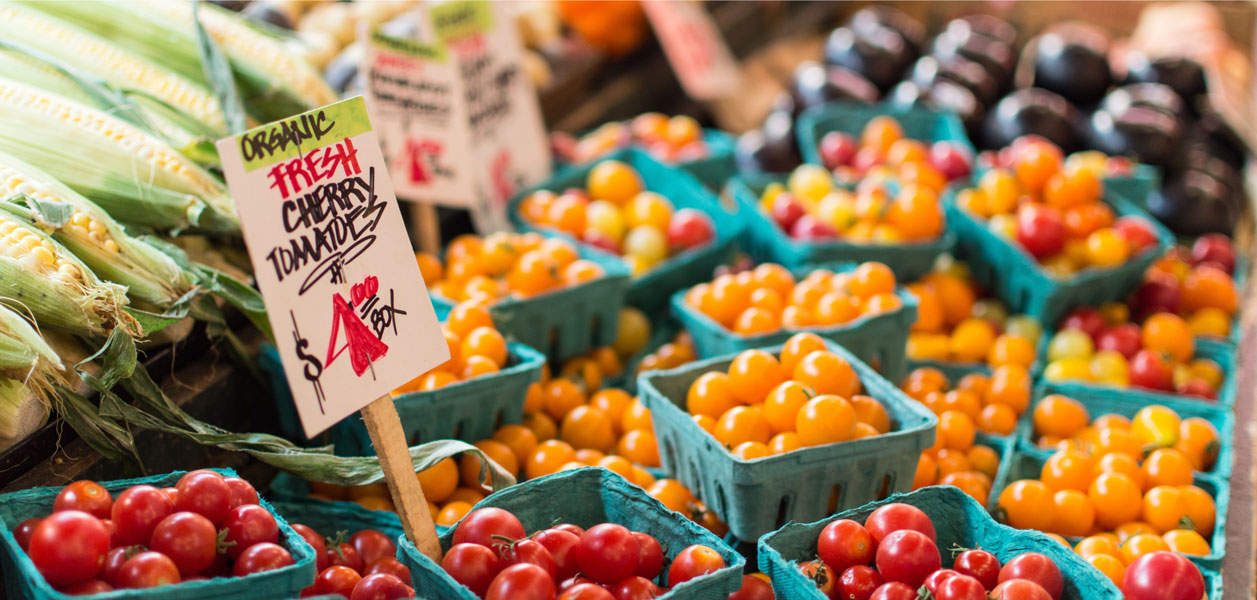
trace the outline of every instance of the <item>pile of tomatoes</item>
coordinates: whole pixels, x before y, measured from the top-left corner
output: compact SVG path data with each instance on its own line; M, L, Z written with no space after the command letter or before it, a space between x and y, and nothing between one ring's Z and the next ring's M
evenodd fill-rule
M1236 261L1235 247L1227 237L1216 234L1209 234L1197 239L1190 249L1180 246L1173 248L1149 268L1140 287L1134 291L1128 301L1136 321L1141 321L1149 315L1161 312L1173 313L1183 317L1194 335L1221 338L1229 336L1234 318L1239 306L1239 291L1233 278Z
M1126 454L1138 463L1158 452L1176 454L1174 463L1202 472L1212 468L1217 458L1221 441L1216 426L1200 416L1183 419L1174 409L1159 405L1142 407L1133 420L1111 412L1092 419L1087 409L1082 403L1062 395L1049 395L1039 402L1033 411L1034 441L1040 448L1088 450L1101 456L1112 453Z
M598 523L586 529L565 522L529 535L515 515L503 509L488 507L471 511L455 528L451 547L440 564L453 579L486 600L623 600L654 597L666 593L667 589L725 568L727 564L718 552L708 546L692 545L680 550L666 566L666 552L658 540L646 533L633 531L616 523Z
M450 356L449 360L410 381L392 392L394 396L410 392L435 390L451 384L499 372L508 362L507 344L503 335L496 329L487 306L481 302L468 300L457 304L450 312L441 328Z
M956 196L957 204L973 216L985 220L994 233L1019 246L1037 260L1050 275L1057 277L1067 277L1086 268L1112 268L1123 264L1131 257L1156 246L1157 234L1147 219L1132 216L1116 217L1114 211L1103 199L1102 172L1098 172L1090 155L1066 160L1058 147L1040 138L1024 137L1008 148L1007 166L994 168L981 175L975 187L962 190Z
M415 592L410 585L411 579L409 569L396 559L397 547L387 534L373 529L362 529L343 541L344 532L339 533L338 539L328 539L305 525L293 524L292 528L303 537L315 551L317 575L313 584L301 592L301 596L339 595L350 600L396 600L415 597Z
M943 569L934 526L928 515L915 506L893 502L874 510L862 524L850 519L835 520L826 525L818 536L816 548L817 559L799 564L798 568L829 598L836 600L916 600L920 589L922 596L939 600L1054 600L1060 598L1064 585L1060 569L1045 555L1027 551L1002 565L993 553L979 549L952 550L953 568Z
M55 498L51 515L23 520L12 533L46 581L59 591L73 595L101 593L116 589L149 588L218 577L241 577L294 565L290 551L279 544L279 526L271 513L260 505L257 493L246 480L200 469L183 475L174 487L159 488L144 484L130 487L115 498L100 484L86 480L75 481L61 490Z
M606 160L596 164L587 175L586 189L569 189L557 194L547 190L535 192L521 202L518 209L524 220L536 226L561 231L602 250L623 256L633 275L639 275L655 267L671 256L709 243L715 238L715 227L710 217L700 210L689 208L676 209L668 198L656 192L647 190L639 174L630 166L620 161Z
M1043 376L1048 381L1087 381L1115 387L1135 387L1161 392L1169 392L1215 400L1224 381L1222 366L1210 359L1196 356L1196 345L1192 329L1182 317L1168 312L1155 313L1147 317L1141 325L1126 321L1127 311L1118 310L1105 313L1098 309L1083 307L1074 310L1062 320L1059 331L1050 339L1047 354L1048 363Z
M799 333L789 338L778 357L763 350L748 350L738 354L726 371L707 371L691 384L686 397L686 408L697 425L714 438L734 456L744 461L787 453L802 448L877 436L891 431L891 420L886 409L877 399L861 394L862 384L852 365L829 349L822 338L813 333Z
M823 167L805 164L795 168L784 185L775 182L766 187L759 199L759 207L781 230L794 239L805 240L844 240L856 243L893 244L931 240L942 234L945 224L944 213L938 190L923 184L905 183L896 194L889 191L885 181L871 178L863 182L853 191L839 186L833 175Z
M952 267L931 272L918 281L904 287L918 299L917 320L911 327L906 350L907 357L914 360L925 360L982 363L995 367L1011 363L1028 369L1034 363L1041 328L1037 320L1025 315L1010 315L1004 303L997 299L981 297L976 283L960 263L952 263Z
M750 270L717 276L711 283L699 283L684 294L686 304L702 313L732 332L743 335L761 335L787 329L840 326L860 318L894 311L902 307L902 301L895 293L896 279L894 273L883 263L867 262L848 272L836 273L827 269L815 269L798 282L786 267L771 263L763 263Z
M626 122L608 122L577 140L559 138L555 144L559 156L570 162L584 163L631 145L639 145L655 158L664 162L689 162L709 157L710 151L702 136L702 128L696 120L686 115L669 116L654 112L642 114Z
M991 374L971 373L964 376L952 386L945 374L933 367L920 367L910 372L900 384L900 388L911 398L919 402L940 417L940 435L938 440L965 439L964 435L950 431L944 432L942 427L955 423L961 432L972 429L994 435L1010 435L1016 427L1018 417L1028 409L1032 383L1028 370L1018 365L1007 364L996 367ZM949 412L963 414L968 420L955 415L943 420L942 415Z
M970 174L973 158L966 149L954 142L944 140L930 143L907 138L899 122L891 116L879 116L870 120L862 130L858 138L847 133L835 131L825 134L818 142L818 153L823 164L841 182L854 182L865 176L894 177L906 183L918 183L938 192L950 181Z
M505 298L529 298L564 287L577 285L602 277L606 271L597 263L580 257L576 248L570 242L533 233L496 232L482 238L469 234L460 235L447 245L444 264L435 256L423 252L415 253L425 284L437 295L454 302L470 300L488 305Z

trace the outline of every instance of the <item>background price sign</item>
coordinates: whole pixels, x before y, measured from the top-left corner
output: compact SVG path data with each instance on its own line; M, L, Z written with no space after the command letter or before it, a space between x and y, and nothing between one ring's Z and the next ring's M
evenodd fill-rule
M474 207L476 200L466 107L463 102L463 87L458 67L441 46L383 34L378 29L366 32L363 65L367 106L380 135L381 145L398 196L407 200L423 201L465 208Z
M220 140L217 145L229 186L238 207L245 238L299 416L307 435L311 437L352 413L361 410L407 534L426 554L440 556L432 519L414 474L405 438L389 392L450 357L414 256L383 158L362 97L356 97Z
M657 35L668 60L687 95L698 100L708 101L723 98L737 91L741 78L740 70L718 28L700 1L683 0L660 2L642 2L641 6Z

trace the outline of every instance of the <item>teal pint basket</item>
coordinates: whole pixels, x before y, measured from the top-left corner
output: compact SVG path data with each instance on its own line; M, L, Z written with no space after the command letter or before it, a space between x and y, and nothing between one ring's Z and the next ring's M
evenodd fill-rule
M1196 565L1205 569L1218 570L1225 555L1226 543L1225 526L1230 497L1229 483L1224 479L1197 473L1193 479L1193 484L1208 493L1215 500L1216 512L1215 522L1211 535L1203 536L1209 541L1212 553L1206 556L1188 556ZM1001 460L1000 469L991 489L988 502L989 508L995 513L999 496L1004 489L1013 482L1023 479L1038 479L1042 468L1048 456L1012 447ZM1073 546L1083 538L1080 537L1065 537Z
M785 183L789 176L781 174L744 174L730 178L723 193L737 203L746 227L743 243L745 249L759 262L774 262L793 269L809 264L842 261L878 261L888 265L900 281L912 281L931 271L938 257L951 251L957 240L949 224L940 236L932 240L917 243L891 244L859 243L841 240L809 241L793 239L759 208L759 200L767 187L773 183Z
M836 131L852 135L858 139L865 126L873 119L879 116L893 117L902 127L906 138L928 143L946 141L954 143L968 152L971 161L976 159L976 151L969 139L962 123L954 114L934 111L922 107L900 108L887 104L873 105L840 102L829 102L804 111L798 118L796 134L801 154L805 162L819 165L823 164L817 147L825 134Z
M734 355L704 360L670 370L647 372L639 377L638 393L651 414L664 470L682 482L720 516L739 540L752 540L791 521L810 521L830 514L831 495L839 511L910 489L920 453L934 442L938 419L842 346L829 341L829 350L851 363L864 388L864 393L880 401L892 419L893 431L874 437L800 449L784 454L747 461L734 457L725 447L693 421L684 406L690 385L707 371L726 371ZM780 347L764 349L778 355Z
M1212 468L1201 473L1214 477L1229 480L1232 471L1234 418L1233 412L1225 407L1207 402L1161 394L1159 398L1152 399L1144 397L1151 394L1130 394L1127 389L1117 393L1111 388L1068 382L1041 382L1036 386L1031 404L1019 422L1014 434L1021 449L1045 458L1051 454L1051 450L1039 448L1030 417L1041 399L1051 394L1060 394L1076 400L1084 406L1093 420L1100 415L1111 413L1131 418L1143 407L1156 404L1172 409L1183 419L1198 417L1208 421L1218 432L1218 455Z
M507 510L516 516L529 534L559 523L570 523L585 528L607 521L654 536L664 548L666 561L662 577L666 576L668 562L687 546L700 543L715 550L726 560L725 568L681 584L658 598L672 600L723 600L741 586L741 574L745 559L726 545L721 539L679 513L673 512L646 494L644 490L612 472L601 468L580 468L535 479L492 494L474 508L495 507ZM403 538L398 543L402 562L410 568L416 592L432 600L478 600L470 590L453 580L439 565L420 553L413 544ZM439 536L443 551L448 551L452 543L453 529Z
M1106 186L1112 189L1123 197L1130 199L1141 210L1147 210L1147 199L1152 192L1161 188L1161 176L1160 169L1151 165L1136 163L1130 175L1106 175L1104 179Z
M958 190L971 185L967 180L950 185L944 195L949 229L953 228L957 238L957 255L969 265L977 280L1007 303L1011 312L1029 314L1044 323L1055 323L1072 308L1085 305L1098 305L1123 298L1138 285L1148 267L1170 247L1174 236L1166 228L1109 186L1105 188L1104 199L1119 216L1141 216L1152 226L1158 237L1158 245L1129 258L1125 264L1109 269L1086 269L1066 278L1054 278L1024 249L1003 239L989 229L986 224L957 205L955 197Z
M393 398L409 447L441 439L461 439L478 440L490 437L501 425L522 422L523 405L529 385L539 380L546 359L531 347L511 341L508 345L508 365L498 372L451 384L435 390L401 394ZM331 437L337 454L344 456L375 456L374 448L360 414L355 413L335 425L331 431Z
M784 344L790 337L801 331L812 332L839 344L866 363L875 364L885 378L897 382L905 375L907 362L904 353L910 328L917 318L917 298L900 286L896 288L896 295L902 300L902 306L894 311L868 316L862 316L850 322L836 326L786 330L751 336L735 333L684 302L685 291L679 291L672 297L672 311L692 336L698 356L705 358L737 353L744 350ZM794 269L797 278L814 269L829 268L836 272L845 272L856 267L852 264L832 264Z
M288 524L282 515L266 500L260 500L260 504L273 514L280 530L280 544L292 554L295 564L274 570L247 576L194 581L154 588L117 590L92 597L104 600L243 600L255 598L295 598L305 588L312 584L316 575L314 550ZM20 549L11 531L22 521L32 517L42 517L52 512L52 505L61 487L39 487L0 495L0 543L3 547L0 563L3 569L5 592L9 599L24 598L34 600L69 600L71 596L54 590L38 572L27 554ZM100 483L115 496L131 486L146 484L159 488L174 486L186 472L174 472L162 475ZM226 476L237 476L232 469L211 469Z
M593 348L612 344L618 328L618 314L624 302L624 295L629 283L629 272L623 261L618 258L584 245L577 244L579 255L600 265L605 272L604 276L578 285L564 287L529 298L506 298L489 305L495 326L506 338L528 346L555 360L563 360L582 355ZM452 308L456 303L435 293L430 297L439 314Z
M666 306L671 293L710 278L715 268L726 261L743 229L743 222L736 214L736 208L731 211L722 206L718 197L693 176L677 167L662 164L640 149L630 148L609 155L593 163L571 166L562 170L546 182L517 194L510 202L510 216L514 225L522 231L539 231L573 240L571 236L528 223L519 215L518 206L529 194L539 190L561 191L570 188L584 189L587 174L600 160L621 160L639 173L646 189L664 195L677 209L689 208L701 211L710 217L715 227L715 239L703 246L691 249L668 258L657 266L632 280L625 302L649 312Z
M852 519L862 524L877 507L892 503L910 504L924 511L933 523L944 568L951 567L953 560L950 547L981 548L994 554L1002 564L1026 552L1037 552L1046 556L1059 567L1064 581L1062 600L1122 600L1122 593L1108 578L1067 547L1039 532L1018 530L999 524L972 498L953 486L931 486L906 494L899 494L811 523L791 523L759 539L759 566L771 579L778 600L825 600L825 595L799 571L796 562L815 559L817 538L826 525L838 519Z

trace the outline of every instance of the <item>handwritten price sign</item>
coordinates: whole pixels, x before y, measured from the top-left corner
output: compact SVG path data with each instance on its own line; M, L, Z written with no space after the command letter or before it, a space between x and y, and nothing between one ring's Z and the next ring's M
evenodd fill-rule
M385 162L361 96L251 130L218 143L223 169L241 215L245 237L299 415L308 437L316 434L450 357L405 231Z
M716 100L736 92L740 85L741 77L739 68L715 23L700 1L671 1L667 2L643 2L641 6L655 31L674 72L688 95L699 100Z

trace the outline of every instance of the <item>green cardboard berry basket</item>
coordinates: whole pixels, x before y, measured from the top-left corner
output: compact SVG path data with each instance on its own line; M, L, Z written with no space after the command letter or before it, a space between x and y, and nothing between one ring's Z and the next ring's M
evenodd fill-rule
M783 330L760 335L744 335L733 332L685 302L685 290L676 292L672 299L672 312L692 335L698 356L705 358L730 354L749 349L780 345L800 331L811 332L842 345L865 362L877 365L878 370L889 380L897 382L906 374L906 360L904 352L910 327L917 319L917 298L901 286L896 286L896 295L902 300L902 306L895 310L877 315L863 316L841 325L826 327L811 327L800 330ZM799 278L818 268L829 268L835 272L846 272L857 267L849 262L796 268L793 273Z
M1146 220L1153 228L1159 240L1156 246L1145 249L1120 266L1104 269L1088 268L1065 278L1053 278L1037 261L1018 244L1011 243L990 230L985 221L958 206L954 198L959 190L972 185L969 181L961 180L950 185L944 195L948 225L957 235L957 256L966 262L980 283L1008 304L1010 312L1028 314L1045 323L1054 323L1074 307L1124 299L1139 283L1148 267L1169 248L1174 237L1164 226L1137 207L1133 202L1110 187L1104 190L1104 199L1119 216L1138 216Z
M501 425L522 422L523 405L529 385L539 380L546 359L532 348L516 342L508 342L508 363L498 372L451 384L440 389L402 394L393 398L408 444L412 446L441 439L459 439L478 440L490 437ZM337 454L345 456L375 456L374 448L360 414L354 413L332 427L331 436Z
M669 510L639 487L607 469L590 467L566 471L528 481L495 493L478 503L475 508L494 507L505 509L516 516L529 534L560 523L570 523L585 528L606 522L617 523L632 530L650 534L660 542L665 554L665 567L657 583L664 583L670 560L689 545L702 544L715 550L726 560L725 568L681 584L658 598L670 600L723 600L741 586L741 575L745 560L716 536L681 514ZM469 589L454 581L439 565L420 553L407 539L399 540L400 559L411 571L415 589L432 600L477 600ZM439 536L443 551L449 551L456 526Z
M1105 175L1105 184L1111 187L1126 198L1130 198L1142 211L1147 209L1147 199L1151 193L1161 187L1161 176L1160 169L1151 165L1136 163L1130 175Z
M840 261L863 262L873 260L886 263L901 281L912 281L931 271L938 257L951 251L957 240L949 223L937 238L916 243L889 244L859 243L839 239L815 241L797 240L786 234L759 206L763 192L772 183L785 183L789 176L784 174L745 174L729 178L723 193L738 205L747 229L742 243L746 249L758 262L775 262L790 268L798 268L807 264Z
M920 453L934 442L938 419L919 403L910 398L848 350L835 342L826 342L830 350L850 363L863 385L864 393L880 401L892 418L892 432L874 437L800 449L784 454L747 461L734 457L727 449L692 420L684 405L690 385L707 371L726 371L735 356L731 355L698 361L675 369L647 372L639 377L638 393L652 415L663 468L701 498L726 522L737 539L752 540L790 521L807 521L826 516L834 493L839 510L849 508L911 488ZM772 354L779 354L780 347L764 348Z
M716 267L723 264L732 251L743 229L742 219L726 206L694 176L677 167L660 163L642 150L630 148L609 155L595 162L567 167L545 182L519 193L510 201L509 212L513 224L521 231L540 231L575 241L572 236L526 222L519 213L518 206L530 194L539 190L562 191L569 188L584 189L587 175L600 160L620 160L638 171L646 189L664 195L677 209L690 208L703 212L712 220L716 236L710 243L671 256L655 267L632 280L624 302L648 311L666 306L671 293L709 278ZM588 245L577 241L583 247Z
M918 507L929 516L934 525L943 566L949 568L953 562L952 547L981 548L994 554L1002 564L1026 552L1037 552L1046 556L1059 567L1065 583L1061 600L1121 600L1122 593L1108 578L1067 547L1040 532L1017 530L1000 524L990 517L982 506L962 491L952 486L931 486L909 493L896 495L810 523L791 523L759 539L759 568L771 577L778 600L825 600L824 596L813 582L800 573L797 562L815 559L817 538L826 525L838 519L852 519L862 524L876 508L892 503L904 503Z
M971 161L976 160L976 151L969 139L964 126L953 113L933 111L922 107L900 108L888 104L872 105L842 102L829 102L804 111L798 118L796 134L801 154L806 162L819 165L823 164L819 154L819 143L825 134L836 131L851 135L858 139L865 126L875 117L886 116L894 118L902 127L906 138L928 143L942 141L953 142L968 152Z
M1205 536L1210 545L1212 552L1206 556L1188 556L1195 564L1203 569L1219 570L1226 551L1226 541L1225 526L1230 497L1228 480L1214 476L1197 473L1193 478L1193 484L1202 489L1215 499L1216 511L1215 523L1211 536ZM1010 447L1001 461L999 473L992 486L987 505L993 514L997 514L998 500L1001 493L1011 483L1023 479L1038 479L1042 468L1049 455L1024 451L1015 446ZM1083 538L1077 537L1065 537L1073 546Z
M104 600L240 600L264 597L271 598L295 598L301 590L312 584L316 575L314 551L266 499L259 503L273 514L280 531L280 544L292 554L295 564L274 570L246 576L192 581L154 588L117 590L92 597ZM45 516L52 512L53 502L61 487L38 487L0 495L0 543L3 547L0 564L3 570L5 595L11 599L24 598L34 600L68 600L71 596L54 590L39 573L27 554L19 548L12 531L20 522L28 518ZM100 483L114 496L133 486L150 485L158 488L173 487L185 473L180 471L161 475ZM211 469L225 476L237 476L232 469Z
M506 338L528 346L555 360L564 360L584 354L593 348L611 344L615 339L618 326L618 313L624 302L625 291L629 284L629 272L623 261L616 257L582 244L576 244L580 257L595 262L604 269L604 276L578 285L564 287L529 298L504 298L489 306L496 327ZM433 292L431 299L439 314L452 308L456 303ZM558 237L556 233L547 236Z
M1124 391L1116 392L1111 388L1068 382L1049 382L1043 381L1036 386L1030 406L1019 421L1014 435L1020 448L1027 452L1045 458L1053 451L1038 446L1032 421L1033 410L1046 395L1059 394L1076 400L1084 406L1093 420L1100 415L1114 413L1131 419L1141 409L1150 405L1160 405L1172 409L1183 419L1194 417L1202 418L1212 424L1218 432L1218 455L1213 467L1201 473L1217 478L1229 480L1234 460L1233 450L1234 413L1224 406L1183 397L1161 394L1161 398L1151 399L1142 394L1133 395Z

